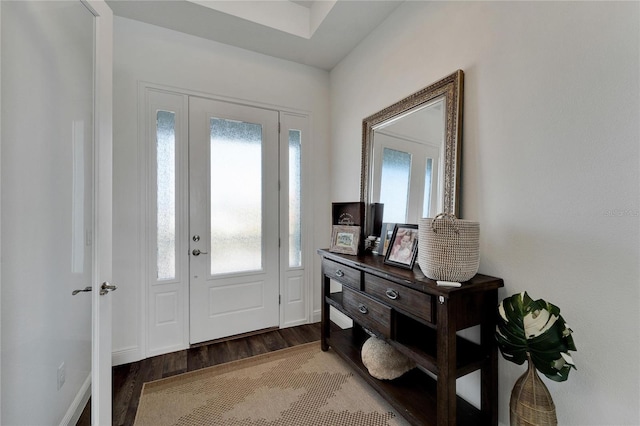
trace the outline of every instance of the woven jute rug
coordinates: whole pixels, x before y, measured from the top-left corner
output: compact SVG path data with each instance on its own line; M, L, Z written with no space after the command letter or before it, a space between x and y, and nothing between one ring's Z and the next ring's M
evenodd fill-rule
M135 421L136 426L189 425L206 425L297 426L316 425L320 426L339 425L359 426L408 425L406 421L355 373L333 351L321 352L319 341L229 363L215 366L144 384Z

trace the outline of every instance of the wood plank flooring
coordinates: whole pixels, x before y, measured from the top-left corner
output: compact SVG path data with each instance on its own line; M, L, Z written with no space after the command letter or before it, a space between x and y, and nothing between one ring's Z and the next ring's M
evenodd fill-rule
M240 338L217 342L207 345L202 345L181 351L149 358L138 362L113 367L113 425L124 425L128 426L133 424L143 383L219 364L319 340L320 336L320 323L275 330ZM90 402L89 402L76 426L90 426Z

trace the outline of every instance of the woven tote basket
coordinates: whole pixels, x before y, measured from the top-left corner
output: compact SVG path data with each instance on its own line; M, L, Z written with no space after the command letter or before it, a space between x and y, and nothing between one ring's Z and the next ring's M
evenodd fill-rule
M420 268L427 277L434 280L461 282L469 281L477 272L479 267L479 222L457 219L454 214L440 213L434 218L424 218L419 220L418 261Z

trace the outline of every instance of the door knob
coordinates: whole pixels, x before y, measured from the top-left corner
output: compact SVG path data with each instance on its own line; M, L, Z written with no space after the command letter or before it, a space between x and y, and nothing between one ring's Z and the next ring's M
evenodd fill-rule
M200 249L194 249L193 248L192 253L194 256L199 256L201 254L208 254L208 252L204 252L199 250Z
M104 282L101 286L100 295L105 295L110 291L114 291L117 289L117 285L113 285L108 282Z

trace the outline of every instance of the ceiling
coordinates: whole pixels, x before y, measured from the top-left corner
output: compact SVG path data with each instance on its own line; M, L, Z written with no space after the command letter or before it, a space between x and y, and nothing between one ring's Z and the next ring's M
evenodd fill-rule
M334 67L374 29L401 4L403 0L228 0L107 0L115 15L144 22L275 57L328 70Z

